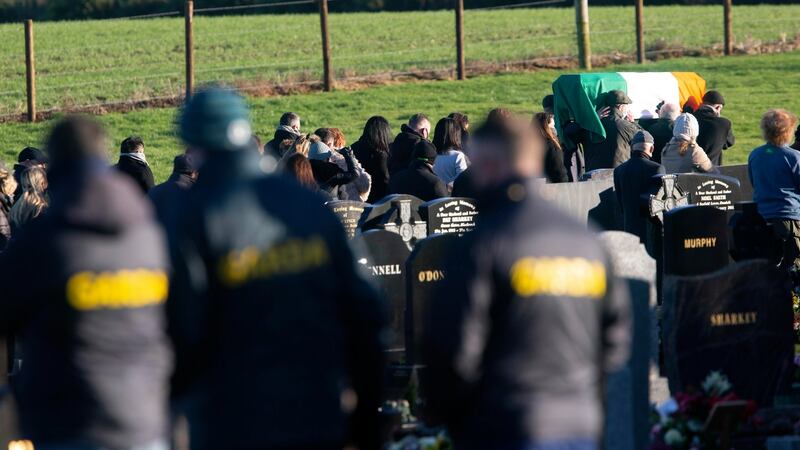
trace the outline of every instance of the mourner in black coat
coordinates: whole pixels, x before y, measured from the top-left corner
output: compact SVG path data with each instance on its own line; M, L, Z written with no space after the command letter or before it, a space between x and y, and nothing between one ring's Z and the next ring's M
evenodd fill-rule
M144 144L140 137L132 136L122 142L120 150L121 151L118 163L113 167L130 177L145 194L155 185L154 177L151 169L146 159L144 151Z
M427 141L420 141L414 149L414 158L408 168L395 174L389 180L389 194L406 194L415 196L423 200L428 201L449 196L447 188L443 181L434 174L433 167L437 153L434 145Z
M694 113L699 125L699 134L696 140L698 145L704 150L715 167L720 167L723 163L722 152L735 144L735 137L732 130L732 124L730 120L720 117L720 113L725 103L724 97L717 91L708 91L703 98L703 103Z

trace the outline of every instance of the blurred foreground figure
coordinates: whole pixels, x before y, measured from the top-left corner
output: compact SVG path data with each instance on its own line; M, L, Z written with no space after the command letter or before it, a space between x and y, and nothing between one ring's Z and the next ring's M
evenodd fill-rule
M603 424L602 391L603 372L625 364L629 345L629 306L626 292L617 287L606 254L590 231L545 202L533 192L530 179L541 172L542 138L534 135L528 123L510 119L484 125L471 136L474 180L484 194L478 227L466 236L451 259L439 297L431 306L425 349L430 379L426 387L432 419L444 420L453 435L456 448L505 450L598 449Z
M99 124L84 117L70 117L55 126L47 144L50 160L49 175L51 203L47 211L20 231L0 258L0 282L4 288L0 301L0 332L14 332L22 343L24 357L22 366L15 378L14 386L23 437L32 440L37 450L58 449L85 450L112 449L166 450L168 381L171 365L163 308L168 292L167 258L165 242L139 189L123 175L108 169L105 157L107 138Z
M186 202L174 243L175 278L169 304L177 359L176 390L187 393L192 405L188 412L192 449L341 449L350 438L362 449L377 449L377 417L383 372L381 336L385 325L383 305L364 281L359 277L343 230L337 218L323 205L320 197L287 177L259 175L258 154L250 146L250 116L243 99L231 91L215 88L196 93L183 108L179 122L180 134L189 147L204 156L199 177ZM354 426L348 436L348 419Z

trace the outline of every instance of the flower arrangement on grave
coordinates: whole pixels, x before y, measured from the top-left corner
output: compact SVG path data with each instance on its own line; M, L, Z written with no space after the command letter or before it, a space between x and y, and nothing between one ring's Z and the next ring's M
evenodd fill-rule
M792 291L793 307L794 320L793 322L795 342L795 346L796 345L800 344L800 295L794 290Z
M720 372L711 372L701 384L702 391L679 392L672 398L654 408L651 433L651 442L649 450L712 450L718 448L718 433L706 429L705 424L710 413L716 404L740 399L732 390L732 386L728 378ZM748 416L757 410L754 402L750 402Z

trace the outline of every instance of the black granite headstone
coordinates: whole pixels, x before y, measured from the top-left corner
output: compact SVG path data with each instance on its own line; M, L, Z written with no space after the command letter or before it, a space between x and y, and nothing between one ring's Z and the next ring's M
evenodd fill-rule
M750 259L766 259L773 262L777 265L780 261L782 256L782 242L776 235L773 229L758 212L756 203L749 202L740 202L735 205L736 211L729 223L731 231L731 255L734 260L738 261Z
M664 216L664 238L663 243L664 265L664 274L681 275L698 275L712 272L723 268L730 262L727 217L726 212L711 206L686 206L669 211Z
M416 364L420 354L424 320L426 316L428 306L433 299L437 288L447 275L444 268L449 249L454 245L459 238L456 233L434 235L418 242L408 259L406 265L407 295L405 323L407 363Z
M475 200L467 198L443 198L430 201L420 206L419 213L421 217L427 224L427 235L453 233L462 234L470 231L475 227L478 211Z
M416 241L427 237L427 228L425 222L419 215L419 207L424 203L418 197L402 194L395 194L386 197L366 208L359 222L359 228L362 232L375 229L383 229L400 235L410 250Z
M536 185L537 191L541 196L581 222L588 224L590 221L595 225L606 231L622 229L622 220L620 216L615 193L613 179L592 180L574 183L557 183L549 184L541 183Z
M405 352L404 325L406 294L406 261L410 253L407 245L399 235L385 230L369 230L355 237L353 244L356 254L356 260L365 270L368 277L374 279L384 297L388 300L390 307L390 319L392 335L391 344L389 349L391 361L402 361Z
M664 290L663 326L666 369L672 393L686 391L691 387L698 388L709 373L719 371L729 378L739 398L756 400L760 405L770 405L774 395L784 391L791 382L794 370L793 361L794 354L792 301L788 284L783 273L766 261L755 260L736 263L722 270L701 276L690 277L668 276L665 281Z
M726 211L734 210L734 204L742 200L742 195L738 179L714 174L692 174L669 174L661 177L662 186L655 195L651 196L650 205L650 215L663 221L663 213L672 209L686 205L713 206Z
M369 204L355 201L332 201L325 204L339 217L349 238L354 238L357 229L359 221L366 207L370 206Z
M754 189L749 177L748 166L746 163L741 165L722 166L718 167L720 174L737 179L740 183L741 197L742 201L749 201L753 200Z

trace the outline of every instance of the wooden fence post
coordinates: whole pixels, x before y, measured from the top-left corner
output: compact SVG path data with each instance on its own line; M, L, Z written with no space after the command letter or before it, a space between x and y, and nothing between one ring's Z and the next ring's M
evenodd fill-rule
M589 23L588 0L575 0L578 49L579 64L582 69L592 69Z
M334 79L332 71L330 36L328 24L328 0L319 0L320 21L321 29L322 42L324 81L324 90L328 92L332 91L334 86Z
M637 45L637 62L640 64L644 63L646 57L645 52L644 29L643 4L643 0L636 0L635 8L636 10L636 23Z
M464 0L456 0L456 38L457 60L457 80L466 80L465 65L464 40Z
M733 55L733 43L732 20L732 0L723 0L724 10L724 51L725 55Z
M193 29L193 17L194 9L193 0L187 0L185 8L185 64L186 86L185 100L188 100L191 96L193 92L194 80L194 73L193 69L194 65Z
M35 71L34 44L33 25L33 20L27 19L24 26L25 32L26 71L27 108L27 118L29 122L36 122L36 94Z

